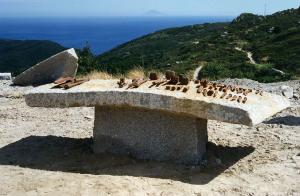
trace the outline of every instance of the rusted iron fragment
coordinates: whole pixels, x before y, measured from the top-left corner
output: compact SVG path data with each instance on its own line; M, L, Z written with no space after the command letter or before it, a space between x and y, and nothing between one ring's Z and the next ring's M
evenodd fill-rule
M140 78L136 79L133 79L131 84L128 85L127 89L136 88L137 88L149 80L147 79Z
M149 76L149 79L152 80L158 80L159 78L158 74L154 72L151 72Z
M68 77L64 78L60 78L53 83L56 84L56 85L52 87L52 89L57 88L69 89L73 87L77 86L86 82L90 80L88 79L76 79L71 77Z
M119 86L119 88L123 88L126 84L125 82L125 78L120 78L119 82L117 83Z
M182 92L186 93L189 89L189 86L185 86L182 91Z
M185 75L181 74L179 76L179 83L182 85L188 85L189 84L189 80Z

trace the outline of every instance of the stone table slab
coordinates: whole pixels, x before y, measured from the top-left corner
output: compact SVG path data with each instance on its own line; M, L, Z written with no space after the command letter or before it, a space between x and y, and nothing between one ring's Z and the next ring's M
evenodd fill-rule
M171 91L165 90L165 86L148 88L153 83L150 81L145 83L137 89L131 89L127 90L124 88L120 89L117 84L117 80L92 80L81 85L68 90L56 89L51 89L55 84L49 84L38 87L28 92L25 96L26 103L30 106L35 107L84 107L107 106L120 106L133 107L152 110L164 111L204 119L214 120L231 123L252 126L260 123L273 115L290 106L290 101L282 96L271 94L264 92L262 96L254 93L247 95L248 100L245 104L216 97L206 97L196 92L196 84L191 82L189 85L190 89L185 93L181 91Z

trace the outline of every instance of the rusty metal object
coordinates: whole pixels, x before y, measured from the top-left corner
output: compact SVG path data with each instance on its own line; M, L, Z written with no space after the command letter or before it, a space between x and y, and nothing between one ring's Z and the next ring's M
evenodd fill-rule
M187 86L183 88L182 92L186 93L189 89L189 87Z
M155 83L157 84L154 86L158 87L163 84L169 82L166 80L162 80Z
M242 96L239 96L237 100L237 101L239 104L242 100Z
M154 72L151 72L149 76L149 79L152 80L158 80L159 78L158 74Z
M69 77L65 77L67 78L60 78L53 83L57 84L51 88L61 88L66 90L84 83L90 80L88 79L77 79Z
M71 77L62 77L54 81L54 84L59 84L57 85L62 84L69 82L74 82L75 80L75 78Z
M234 95L230 94L225 98L227 99L229 99Z
M218 93L217 89L216 91L215 89L213 96L213 97L217 97Z
M165 72L165 76L167 80L172 80L170 79L176 75L176 73L174 71L168 70Z
M125 82L125 78L120 78L119 82L117 83L119 86L119 88L123 88L126 84Z
M63 88L65 89L69 89L73 87L77 86L86 82L90 80L88 79L78 79L80 80L76 80L73 82L69 82L65 84L63 84Z
M201 80L200 82L201 86L204 86L202 87L206 88L209 82L206 80Z
M169 84L175 85L178 84L179 80L179 77L176 75L173 76L172 75L168 83Z
M215 93L214 92L213 90L209 90L207 93L207 96L211 96Z
M250 90L248 89L243 89L243 95L246 96L250 93Z
M238 100L236 99L238 98L237 95L234 95L231 100L232 101Z
M228 86L231 91L232 92L236 91L236 87L232 86Z
M167 82L167 80L162 80L158 81L154 81L153 80L152 85L149 86L149 88L152 88L154 86L158 87L162 84Z
M144 79L140 78L138 79L133 79L131 84L129 84L126 90L133 88L137 88L143 84L148 81L148 79Z
M243 93L243 88L237 88L237 93L239 94Z
M182 85L188 85L189 84L189 80L185 75L181 74L179 76L179 83Z

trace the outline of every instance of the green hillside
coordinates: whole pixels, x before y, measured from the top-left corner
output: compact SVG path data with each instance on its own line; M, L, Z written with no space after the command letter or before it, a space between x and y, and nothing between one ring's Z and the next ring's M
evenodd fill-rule
M61 51L65 50L65 48L58 44L50 41L38 41L32 40L28 41L14 40L8 40L0 39L0 72L11 72L16 75L27 69L33 65Z
M259 16L251 14L243 14L230 23L222 23L195 25L178 28L172 28L156 32L121 45L116 48L97 57L97 62L93 61L92 67L84 66L83 71L90 70L94 68L112 73L124 73L135 67L140 66L148 70L154 69L161 70L172 69L178 72L183 73L192 70L201 65L204 66L200 76L205 78L216 79L231 77L243 78L244 77L254 79L263 82L267 82L283 80L300 77L300 13L299 8L279 12L269 16ZM253 57L257 64L251 64L245 52L236 50L236 47L242 48L244 51L253 52ZM284 75L273 69L274 68L283 71Z

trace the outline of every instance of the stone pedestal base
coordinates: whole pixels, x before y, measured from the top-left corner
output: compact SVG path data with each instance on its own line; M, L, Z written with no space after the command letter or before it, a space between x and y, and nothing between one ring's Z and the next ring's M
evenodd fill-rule
M107 152L119 154L128 154L139 159L145 159L161 161L170 161L189 165L198 164L206 150L207 136L207 120L188 116L154 110L147 110L135 108L119 107L101 107L103 106L95 108L95 117L93 137L94 137L94 153L100 153Z

